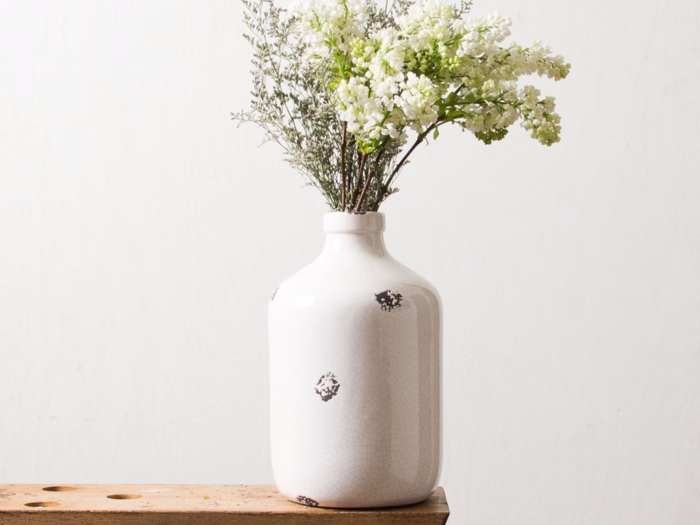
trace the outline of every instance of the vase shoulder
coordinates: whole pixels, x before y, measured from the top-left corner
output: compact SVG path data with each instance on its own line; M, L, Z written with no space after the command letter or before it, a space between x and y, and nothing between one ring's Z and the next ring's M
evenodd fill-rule
M425 307L440 309L441 300L437 289L425 278L389 256L366 260L359 264L348 265L347 262L338 263L320 257L281 283L275 293L274 300L270 304L270 309L279 308L327 308L349 311L365 308L371 311L375 307L377 302L397 301L399 296L405 311Z

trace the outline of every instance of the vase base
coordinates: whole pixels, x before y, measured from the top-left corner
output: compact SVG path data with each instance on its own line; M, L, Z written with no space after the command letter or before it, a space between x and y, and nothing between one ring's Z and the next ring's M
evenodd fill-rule
M397 498L393 500L384 502L372 502L354 501L350 502L334 501L317 501L311 498L302 495L295 497L285 496L291 501L300 505L313 507L333 509L353 509L357 510L368 509L399 507L418 504L427 500L432 494L423 496L410 498Z

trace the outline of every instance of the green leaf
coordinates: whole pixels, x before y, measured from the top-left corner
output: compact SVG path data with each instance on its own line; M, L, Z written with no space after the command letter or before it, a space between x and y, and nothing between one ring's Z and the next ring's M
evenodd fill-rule
M451 92L447 97L445 100L445 105L448 106L456 104L458 100L458 93L456 92Z
M440 133L438 128L435 128L433 134L433 139L437 139L438 138Z

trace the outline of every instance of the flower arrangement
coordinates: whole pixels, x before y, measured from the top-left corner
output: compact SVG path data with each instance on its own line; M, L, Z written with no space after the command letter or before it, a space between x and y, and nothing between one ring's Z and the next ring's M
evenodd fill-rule
M469 1L454 6L437 1L395 0L381 8L371 0L302 0L288 10L275 5L274 0L243 0L248 34L244 35L254 48L252 104L249 110L232 114L234 121L255 123L264 129L267 140L275 141L283 147L287 160L321 191L332 210L359 213L377 210L387 197L396 192L395 180L415 149L431 137L437 139L441 125L456 124L486 144L505 138L509 127L519 120L532 137L547 146L559 141L561 128L553 97L543 97L536 87L517 85L521 76L535 74L557 80L565 78L571 66L537 41L526 48L515 43L502 45L509 34L510 20L499 15L468 19Z

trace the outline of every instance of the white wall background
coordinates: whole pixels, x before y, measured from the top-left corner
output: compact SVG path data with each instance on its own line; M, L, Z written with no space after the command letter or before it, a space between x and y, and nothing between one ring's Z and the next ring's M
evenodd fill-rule
M235 128L228 113L248 105L250 52L242 36L242 7L236 0L0 1L0 483L272 483L268 446L266 307L271 290L321 250L323 201L287 166L274 144L258 148L262 135L255 127ZM557 98L564 121L563 143L544 149L516 128L504 142L487 147L454 129L420 152L401 177L401 192L386 203L388 245L396 257L434 282L442 292L445 310L445 459L442 480L453 512L449 523L487 525L700 524L700 105L696 97L700 90L700 6L697 2L508 0L477 0L473 13L500 11L513 17L516 40L542 39L574 64L568 81L540 84Z

